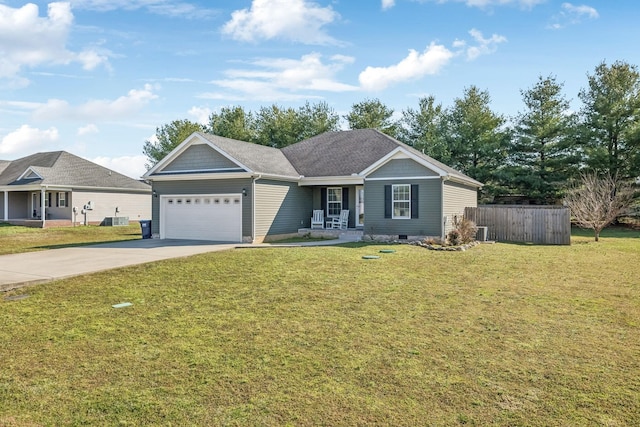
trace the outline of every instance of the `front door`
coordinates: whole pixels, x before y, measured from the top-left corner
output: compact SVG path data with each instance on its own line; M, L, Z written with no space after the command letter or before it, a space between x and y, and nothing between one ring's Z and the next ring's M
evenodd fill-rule
M364 226L364 186L356 186L356 217L355 219L357 228Z

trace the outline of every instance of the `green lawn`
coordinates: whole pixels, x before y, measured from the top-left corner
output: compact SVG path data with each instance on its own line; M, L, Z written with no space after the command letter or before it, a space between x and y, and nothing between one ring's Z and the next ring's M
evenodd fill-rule
M138 266L45 284L8 293L3 296L29 295L24 299L0 302L0 426L60 425L336 425L617 426L640 425L640 231L605 231L599 243L592 242L590 234L577 232L572 246L542 246L507 244L480 245L466 252L440 252L407 245L392 246L396 253L378 253L389 246L356 244L337 247L239 249ZM130 301L134 306L116 309L111 305ZM378 260L363 260L362 255L381 255Z
M135 222L128 226L106 227L97 226L53 227L44 229L10 225L11 224L0 222L0 255L34 251L87 244L123 240L137 239L141 238L141 229L139 223Z

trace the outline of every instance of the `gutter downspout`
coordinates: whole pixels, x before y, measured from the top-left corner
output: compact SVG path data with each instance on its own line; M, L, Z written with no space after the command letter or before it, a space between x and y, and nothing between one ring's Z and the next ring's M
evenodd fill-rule
M441 226L441 239L444 241L446 238L446 223L447 219L445 215L444 214L445 192L445 186L444 184L447 179L448 181L448 177L444 176L443 176L441 180L441 204L440 208Z
M262 178L262 174L252 176L251 194L252 224L252 243L255 243L256 237L256 194L255 187L256 181Z

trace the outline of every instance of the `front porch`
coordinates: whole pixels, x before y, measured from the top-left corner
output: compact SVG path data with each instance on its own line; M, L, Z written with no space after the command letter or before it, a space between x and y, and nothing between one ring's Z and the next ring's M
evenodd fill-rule
M322 229L314 228L302 228L298 230L298 236L302 237L307 236L313 238L332 238L336 239L341 237L339 236L348 236L354 240L362 240L363 234L363 229L359 228L341 229L336 229L326 228Z

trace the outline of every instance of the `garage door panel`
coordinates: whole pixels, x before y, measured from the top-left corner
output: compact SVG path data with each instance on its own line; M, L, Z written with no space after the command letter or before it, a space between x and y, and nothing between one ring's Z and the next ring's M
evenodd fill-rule
M207 240L231 242L240 242L242 238L242 198L240 194L185 195L163 196L161 204L164 234L160 237L171 239L186 239Z

